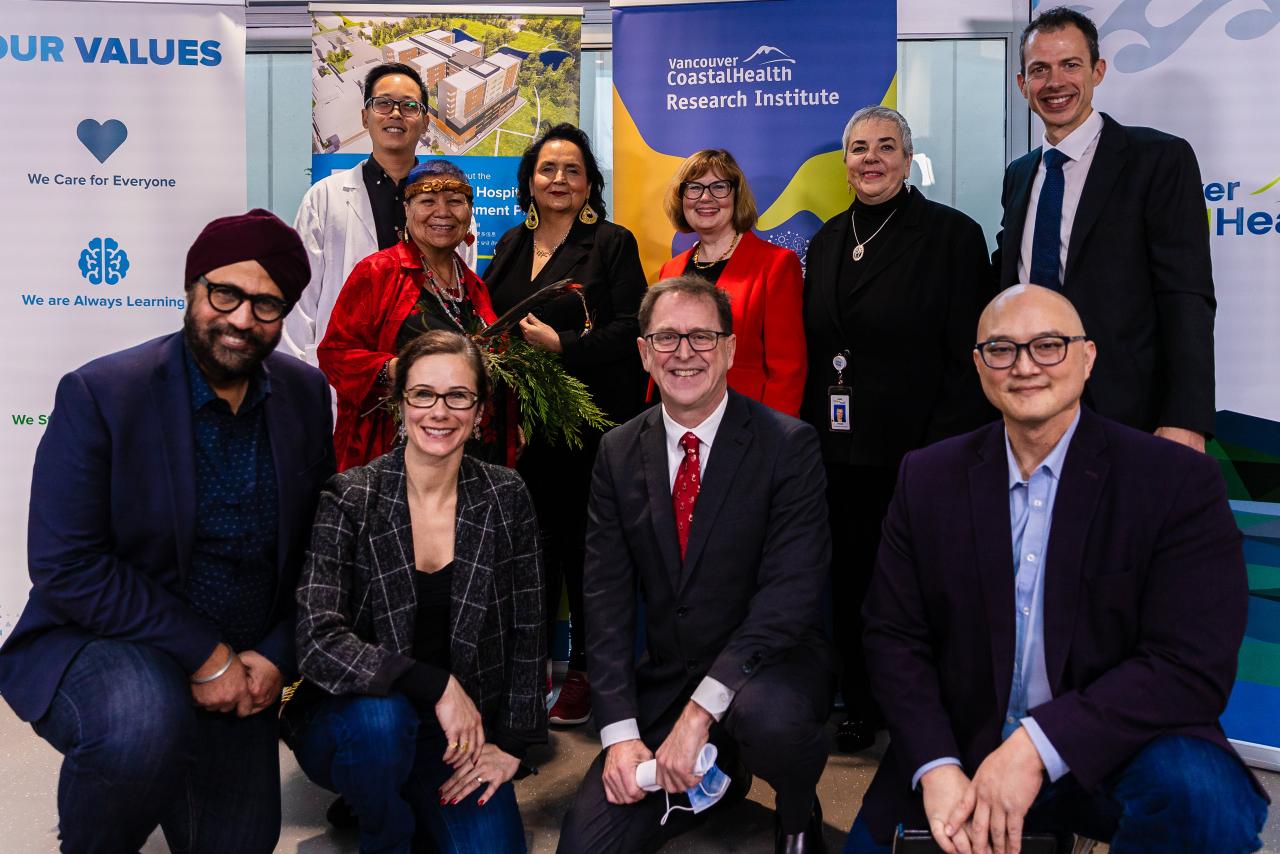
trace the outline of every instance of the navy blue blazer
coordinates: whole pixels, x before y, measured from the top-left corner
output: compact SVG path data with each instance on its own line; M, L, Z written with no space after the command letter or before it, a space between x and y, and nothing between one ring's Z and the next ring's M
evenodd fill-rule
M218 628L190 608L181 593L191 559L196 508L194 443L191 404L180 331L92 361L63 377L57 388L54 409L35 456L28 533L29 569L33 585L26 608L0 651L0 691L22 720L42 718L73 656L93 638L112 638L148 644L172 656L187 673L196 671L220 640ZM273 353L263 363L272 387L264 405L279 493L278 573L273 608L276 623L257 649L289 678L296 672L294 645L294 594L320 490L334 469L330 399L327 382L319 371L288 355Z
M1085 409L1067 453L1055 503L1045 576L1044 629L1046 667L1053 700L1029 710L1079 783L1090 790L1160 735L1203 737L1233 754L1218 722L1233 685L1247 612L1247 580L1239 531L1230 512L1223 478L1214 458L1112 422ZM905 456L864 609L864 642L874 694L889 720L891 743L863 802L863 813L876 840L887 841L897 823L926 827L919 795L910 790L911 775L927 761L957 756L970 776L999 743L1011 687L1015 639L1014 572L1003 423L998 422Z
M1084 399L1097 413L1148 432L1162 425L1213 433L1215 413L1214 320L1216 308L1205 206L1196 154L1185 140L1150 128L1123 126L1104 113L1104 125L1073 222L1062 290L1079 311L1089 336L1098 343L1098 356ZM1031 188L1041 160L1040 147L1009 164L1001 194L1004 213L993 261L1001 288L1015 284Z

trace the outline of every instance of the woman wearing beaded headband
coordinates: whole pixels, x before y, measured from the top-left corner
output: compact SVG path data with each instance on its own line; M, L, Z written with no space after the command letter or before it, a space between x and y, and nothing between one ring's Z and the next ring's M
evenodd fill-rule
M658 279L690 274L702 276L730 294L738 350L727 378L731 389L795 417L799 414L806 369L806 351L802 317L802 269L795 252L758 238L751 230L757 221L756 204L743 172L730 152L722 149L700 150L686 159L673 178L663 203L667 217L679 232L696 234L698 243L663 264Z
M862 651L860 611L880 541L881 523L894 489L899 463L908 451L976 427L995 416L981 392L971 358L978 316L995 289L982 228L964 213L932 201L907 183L914 154L910 127L898 111L877 105L858 109L845 127L842 143L849 187L857 195L850 207L825 223L810 242L806 260L804 318L809 360L803 415L819 432L826 469L833 550L832 575L836 644L843 662L841 689L849 718L837 730L837 745L845 753L870 747L883 721L870 692Z
M642 408L645 381L636 343L639 333L636 314L647 285L634 236L629 231L605 219L604 182L585 133L570 124L551 127L523 155L518 170L518 201L528 218L500 238L485 276L497 310L503 313L543 286L569 277L583 287L587 317L577 293L568 293L537 308L519 324L526 342L560 354L565 370L585 384L597 405L615 422L622 423ZM590 713L589 689L586 679L581 587L584 541L591 467L601 433L584 429L581 450L552 445L534 437L517 466L529 485L543 530L548 580L549 636L559 609L561 577L565 580L571 616L571 672L551 713L551 722L563 725L584 722Z
M402 241L365 259L354 268L340 294L318 352L319 364L337 393L338 409L334 439L339 471L364 464L392 448L397 428L393 414L381 405L391 387L395 366L395 352L424 331L440 329L471 333L496 320L485 285L464 263L456 250L470 235L473 191L463 171L446 160L430 160L413 168L407 178L405 193L406 226Z

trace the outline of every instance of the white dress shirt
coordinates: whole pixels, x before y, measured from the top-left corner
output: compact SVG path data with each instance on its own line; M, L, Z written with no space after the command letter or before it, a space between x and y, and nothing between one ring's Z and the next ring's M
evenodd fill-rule
M673 491L679 467L686 453L679 443L686 432L693 432L699 440L700 478L705 471L715 438L727 407L728 396L726 392L718 405L704 421L691 428L679 424L669 415L664 404L660 411L666 435L669 467L669 486ZM690 698L719 721L728 709L735 693L717 680L707 676L699 684ZM602 728L600 734L602 745L606 749L616 743L640 738L637 720L633 718L615 722Z
M1042 151L1055 147L1069 159L1063 164L1064 186L1060 236L1059 263L1059 282L1065 282L1065 267L1075 215L1103 126L1103 120L1100 112L1093 110L1087 119L1056 146L1052 146L1046 138L1042 138ZM1046 167L1042 155L1031 189L1022 236L1018 269L1018 282L1029 283L1033 242L1039 195L1045 179Z

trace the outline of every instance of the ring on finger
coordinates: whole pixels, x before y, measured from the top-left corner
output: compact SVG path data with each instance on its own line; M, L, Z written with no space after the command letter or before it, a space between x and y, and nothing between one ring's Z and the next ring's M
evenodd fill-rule
M479 775L475 777L475 781L479 784L484 784L485 781L483 777Z

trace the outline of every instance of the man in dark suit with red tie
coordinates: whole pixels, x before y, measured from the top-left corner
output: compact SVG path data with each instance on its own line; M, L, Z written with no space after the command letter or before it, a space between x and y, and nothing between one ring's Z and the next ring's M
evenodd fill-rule
M981 315L973 357L985 392L1003 420L909 454L903 460L864 613L864 639L873 691L889 722L891 741L852 829L845 854L887 854L896 824L928 829L947 854L1017 851L1024 829L1109 840L1115 854L1238 853L1258 850L1266 798L1228 743L1218 722L1232 688L1247 609L1247 585L1241 542L1214 459L1096 415L1080 404L1096 359L1103 357L1065 296L1049 289L1022 284L999 295Z
M587 655L596 717L605 750L592 765L563 824L560 852L654 851L665 840L689 827L689 813L664 814L664 794L642 790L636 783L636 766L656 758L656 782L677 806L699 782L694 761L709 740L720 750L717 763L744 796L754 772L777 791L776 850L793 854L824 851L815 788L829 753L824 731L833 677L831 655L820 628L819 601L829 560L824 473L814 428L727 389L726 377L736 349L728 295L699 277L678 277L650 287L639 310L641 358L662 394L662 402L603 437L593 474L584 589L587 617ZM643 599L645 655L636 662L637 590Z
M1018 86L1044 124L1044 144L1010 164L1005 175L1002 199L1004 215L993 263L1002 288L1024 281L1059 290L1073 302L1099 348L1099 356L1084 402L1101 415L1201 450L1214 425L1215 397L1213 324L1216 308L1205 207L1196 155L1187 141L1151 128L1125 126L1092 108L1093 89L1102 82L1108 65L1099 55L1098 30L1087 17L1072 9L1054 8L1039 14L1023 32Z

